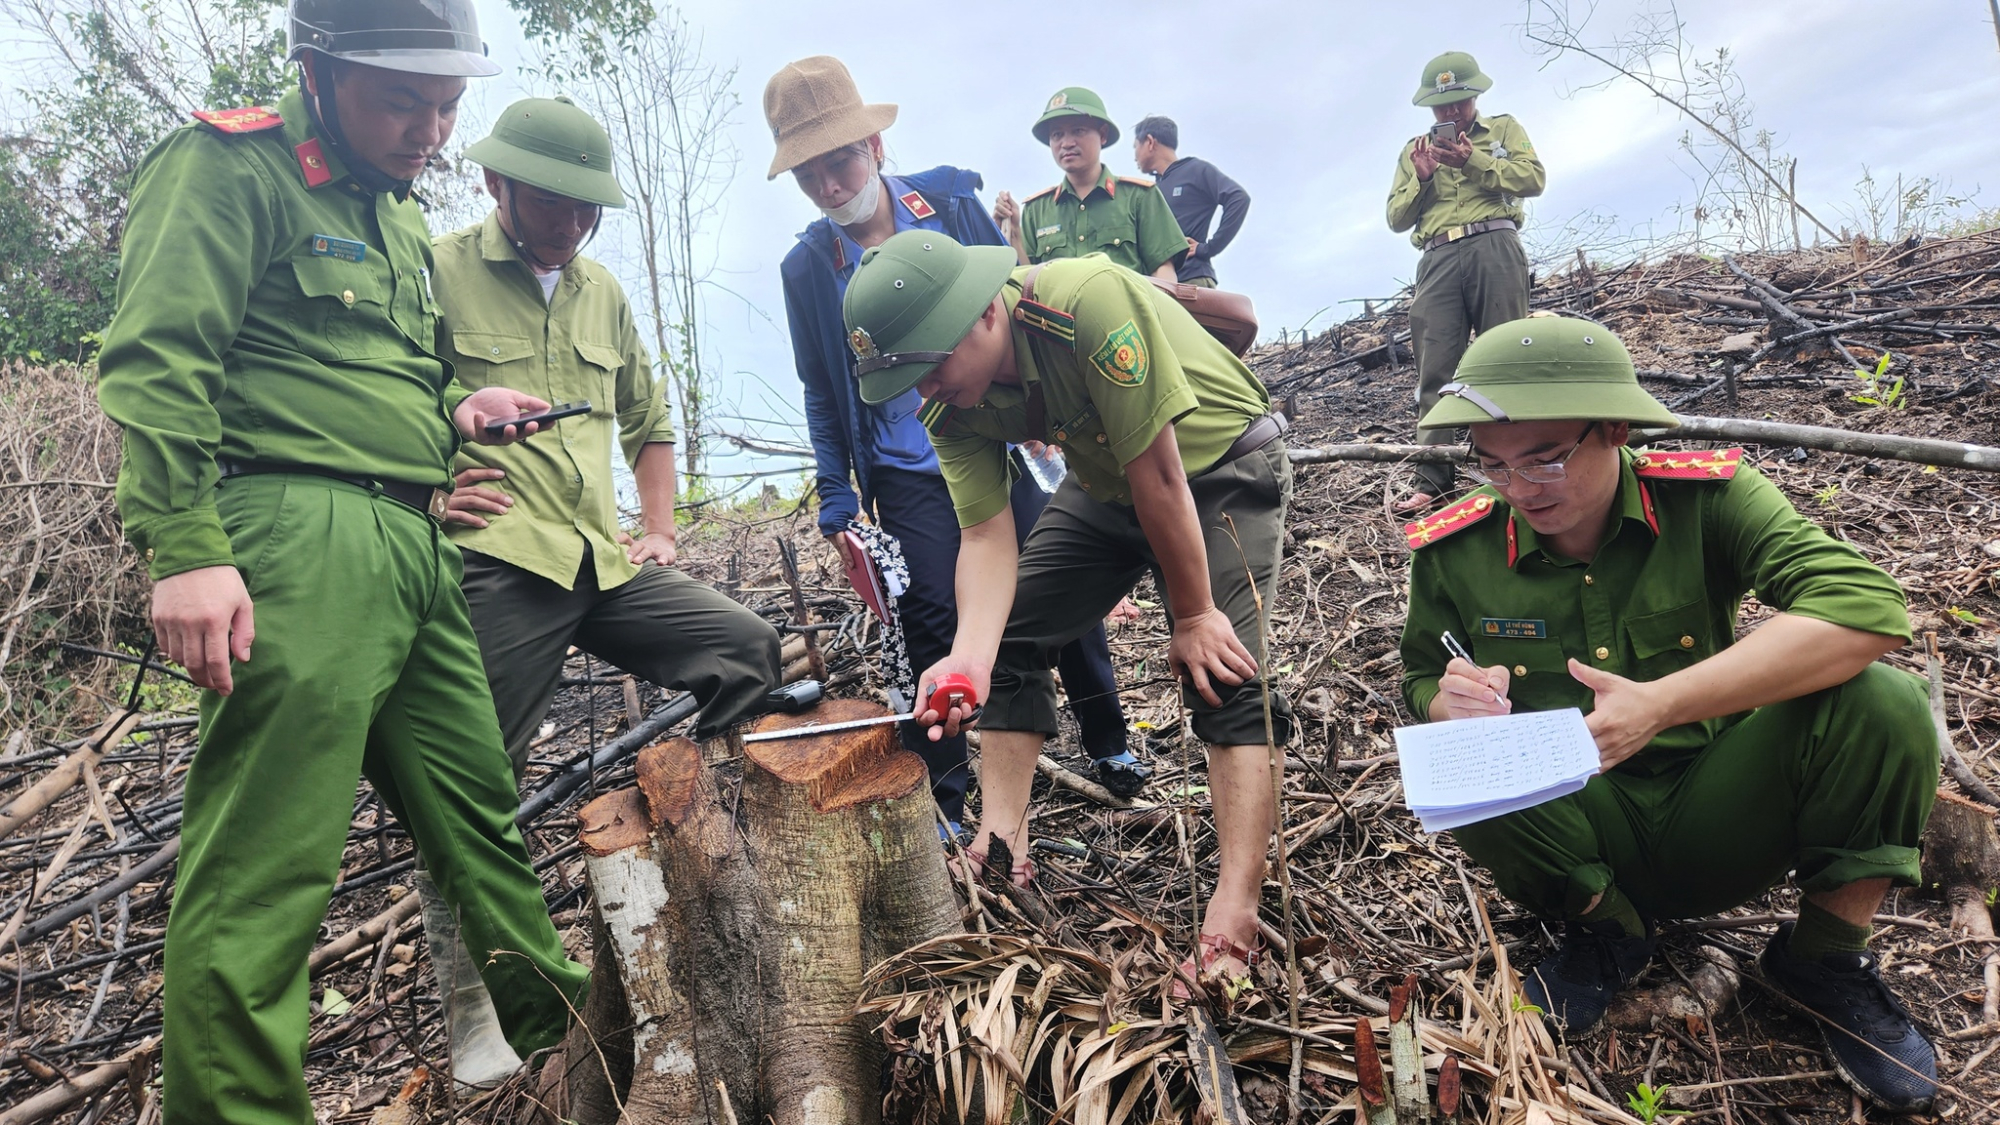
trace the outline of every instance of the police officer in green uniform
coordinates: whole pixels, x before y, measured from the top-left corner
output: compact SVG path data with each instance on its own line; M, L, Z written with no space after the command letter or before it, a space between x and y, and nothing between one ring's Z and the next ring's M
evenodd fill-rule
M1818 1015L1834 1065L1863 1095L1896 1112L1928 1106L1936 1086L1933 1049L1884 985L1866 948L1870 922L1888 886L1919 883L1918 846L1939 779L1939 748L1921 680L1876 661L1911 638L1903 594L1893 578L1803 517L1738 451L1634 452L1624 447L1633 425L1673 427L1675 417L1639 387L1628 352L1607 328L1579 319L1529 318L1489 328L1470 348L1423 425L1470 428L1474 456L1466 472L1487 487L1406 530L1413 550L1409 617L1401 645L1405 696L1413 715L1432 720L1581 707L1600 751L1602 770L1578 793L1456 830L1456 839L1512 900L1566 924L1562 948L1527 977L1527 999L1575 1034L1591 1026L1652 955L1656 919L1705 916L1738 906L1792 873L1803 893L1797 922L1780 925L1761 957L1766 977ZM1736 639L1740 601L1751 591L1776 614ZM1450 659L1440 639L1456 636L1474 659Z
M488 136L467 149L467 158L481 165L496 207L483 221L436 242L440 351L465 387L508 386L556 401L591 402L592 413L555 422L550 436L508 447L461 447L448 531L465 556L463 586L507 749L518 777L557 687L571 644L671 690L692 692L703 708L696 738L714 737L758 707L780 679L780 638L771 625L726 595L676 570L674 430L622 287L605 267L579 254L607 207L623 207L608 133L568 99L529 98L507 107ZM455 1079L475 1086L494 1084L519 1066L492 1019L492 1003L442 904L426 898L426 933L443 992ZM642 525L636 538L621 530L611 458L619 445L635 480Z
M1391 231L1411 231L1411 241L1422 251L1409 316L1418 373L1417 403L1420 418L1436 404L1438 388L1449 381L1472 334L1527 315L1530 277L1518 233L1526 218L1522 200L1542 194L1546 174L1524 129L1511 116L1478 114L1475 100L1493 84L1469 54L1451 51L1430 61L1411 101L1432 110L1437 128L1450 124L1453 140L1433 142L1433 133L1421 134L1404 146L1386 208ZM1453 476L1449 465L1421 465L1416 490L1397 504L1398 511L1424 510L1450 490ZM1417 441L1425 445L1451 441L1449 431L1418 425Z
M1149 569L1158 573L1174 627L1168 662L1183 679L1196 734L1206 742L1222 861L1202 929L1199 971L1240 972L1257 944L1258 903L1273 815L1267 744L1289 740L1291 709L1260 672L1262 614L1274 594L1291 483L1281 421L1256 377L1170 297L1135 273L1098 256L1016 269L1012 254L999 247L963 247L939 234L914 230L895 235L864 257L843 304L863 400L878 402L914 387L928 400L923 413L962 527L957 631L952 653L920 676L919 699L942 674L965 673L983 701L982 816L971 854L982 865L992 837L1004 839L1014 857L1027 856L1029 794L1041 746L1059 728L1050 659L1060 646L1092 628ZM1071 470L1018 553L1008 503L1012 469L1007 444L1033 440L1059 445ZM919 715L937 738L957 732L966 715ZM1031 872L1022 860L1011 874L1024 881Z
M169 135L143 162L131 199L122 252L118 308L101 350L100 402L125 433L118 508L156 583L151 612L161 647L202 686L200 744L186 779L182 848L165 952L164 1121L309 1124L315 1116L303 1075L309 1016L308 958L338 874L359 777L364 775L410 832L481 962L509 1040L523 1054L558 1041L588 973L565 956L514 820L515 793L458 580L459 557L442 532L450 458L462 436L485 442L484 425L546 407L542 400L502 387L466 391L436 354L429 237L409 184L447 141L467 76L490 74L470 0L292 0L290 54L301 63L303 85L271 109L216 111Z
M1047 145L1065 179L1018 204L1004 191L999 195L993 216L1017 251L1021 265L1101 253L1121 266L1171 282L1177 280L1177 267L1189 252L1188 242L1164 197L1151 181L1113 175L1101 159L1101 149L1116 143L1120 135L1097 94L1083 87L1068 87L1055 93L1031 129L1037 140Z

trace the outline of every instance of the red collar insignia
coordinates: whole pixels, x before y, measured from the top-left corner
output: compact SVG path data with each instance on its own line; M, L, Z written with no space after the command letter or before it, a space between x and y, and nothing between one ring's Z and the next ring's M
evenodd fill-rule
M913 217L918 220L928 219L936 214L935 210L919 192L912 190L898 197L900 201Z
M310 188L317 188L331 182L333 177L321 148L320 142L316 137L295 146L295 153L306 185Z

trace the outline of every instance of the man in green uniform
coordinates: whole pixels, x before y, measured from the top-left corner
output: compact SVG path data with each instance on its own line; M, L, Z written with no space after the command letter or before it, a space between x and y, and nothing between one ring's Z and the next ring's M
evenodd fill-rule
M878 402L914 387L928 400L923 413L963 531L957 571L958 625L952 653L920 676L919 697L944 673L967 674L984 703L981 823L971 853L982 865L990 838L1005 840L1025 880L1030 789L1042 743L1059 728L1050 657L1101 619L1149 568L1158 574L1174 627L1168 662L1183 680L1196 734L1206 742L1221 855L1219 878L1202 925L1200 959L1188 969L1241 972L1257 943L1258 902L1273 815L1268 745L1289 740L1292 712L1260 671L1266 607L1273 598L1291 484L1282 423L1257 378L1162 290L1100 256L1020 268L1003 247L964 247L930 231L900 233L869 252L851 283L843 305L863 401ZM1058 444L1071 469L1018 553L1009 508L1011 442ZM938 738L956 733L966 716L919 715Z
M757 708L780 679L780 638L771 625L726 595L676 570L674 431L622 287L605 267L579 254L607 208L624 205L604 127L566 99L529 98L507 107L489 136L468 148L498 206L480 223L440 239L436 246L441 351L465 387L507 386L557 401L590 402L592 413L557 421L551 436L509 447L461 447L449 535L464 553L464 587L506 746L518 776L557 686L571 644L670 690L691 691L703 706L696 738L714 737ZM493 1006L441 903L426 898L426 932L445 1002L455 1079L475 1086L496 1083L520 1063L493 1024ZM620 530L611 458L614 441L622 450L635 482L643 526L636 538Z
M546 407L541 400L499 386L468 393L436 355L429 238L409 183L447 141L467 75L490 74L469 0L293 0L289 38L304 79L276 108L211 112L166 138L141 165L125 226L118 309L101 351L100 402L125 433L117 504L156 584L151 613L162 649L202 686L200 746L186 780L179 869L165 952L164 1115L168 1123L310 1123L315 1117L303 1074L309 1014L308 957L339 870L358 780L364 774L410 832L483 964L510 1041L523 1054L558 1041L588 973L565 956L514 820L515 795L459 582L459 555L442 534L450 456L462 436L491 441L483 426ZM535 428L503 426L509 440Z
M1411 231L1411 241L1422 251L1409 316L1418 373L1417 404L1420 419L1435 405L1439 388L1449 381L1473 334L1527 315L1530 277L1518 233L1526 218L1522 200L1542 194L1546 174L1523 128L1511 116L1478 114L1475 100L1493 84L1469 54L1451 51L1430 61L1412 103L1433 110L1434 130L1414 138L1401 153L1387 207L1388 226L1395 232ZM1397 504L1398 511L1421 511L1449 492L1453 482L1450 465L1421 465L1415 491ZM1451 440L1450 431L1418 425L1417 442L1440 445Z
M1102 253L1120 266L1170 282L1177 280L1177 267L1189 252L1188 242L1162 193L1148 180L1113 175L1101 159L1102 148L1116 143L1120 134L1097 95L1084 87L1069 87L1055 93L1031 129L1037 140L1047 145L1065 179L1018 204L1004 190L999 196L993 216L1025 264Z
M1911 637L1902 591L1891 577L1802 516L1737 450L1634 453L1624 447L1632 425L1674 426L1674 416L1639 388L1629 355L1611 331L1587 321L1536 317L1493 327L1473 344L1423 425L1470 428L1475 456L1466 471L1488 487L1406 530L1413 551L1409 616L1401 647L1405 696L1413 715L1432 720L1581 707L1598 745L1602 770L1578 793L1456 830L1455 838L1511 899L1566 925L1562 948L1527 977L1526 998L1574 1034L1589 1028L1652 955L1656 919L1708 915L1740 905L1792 873L1803 893L1797 922L1780 925L1760 960L1772 982L1817 1014L1834 1064L1861 1093L1893 1111L1927 1106L1936 1087L1933 1049L1884 985L1866 948L1870 921L1889 885L1917 885L1919 841L1939 780L1939 748L1921 680L1876 661ZM1776 614L1736 639L1739 604L1749 591ZM1443 634L1469 645L1471 661L1447 657Z

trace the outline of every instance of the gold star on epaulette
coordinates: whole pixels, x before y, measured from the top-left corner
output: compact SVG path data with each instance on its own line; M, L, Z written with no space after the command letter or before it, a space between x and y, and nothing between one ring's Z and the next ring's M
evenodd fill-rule
M1496 504L1490 495L1475 494L1427 518L1406 524L1404 530L1408 546L1413 550L1454 534L1482 520L1492 513Z

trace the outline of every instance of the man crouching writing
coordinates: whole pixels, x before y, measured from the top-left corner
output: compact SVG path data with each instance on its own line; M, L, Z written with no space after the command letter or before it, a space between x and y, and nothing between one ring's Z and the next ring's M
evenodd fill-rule
M1889 886L1918 883L1918 845L1938 783L1939 748L1920 680L1876 661L1911 638L1902 590L1887 574L1801 515L1738 451L1634 452L1625 448L1631 425L1673 427L1675 417L1639 387L1628 352L1610 330L1584 320L1526 318L1481 333L1421 425L1471 428L1470 476L1486 485L1461 503L1406 528L1413 551L1410 612L1401 647L1405 695L1413 714L1433 720L1581 706L1600 750L1602 771L1578 793L1454 831L1458 842L1514 901L1566 924L1562 947L1525 978L1526 998L1574 1036L1592 1026L1653 955L1657 919L1711 915L1748 901L1792 873L1803 893L1798 922L1780 925L1760 958L1765 977L1817 1015L1834 1064L1849 1083L1880 1106L1901 1112L1927 1107L1936 1091L1935 1052L1882 981L1867 946L1870 921ZM1777 614L1736 640L1740 600L1751 591ZM1474 661L1446 658L1438 640L1446 630L1468 641Z

